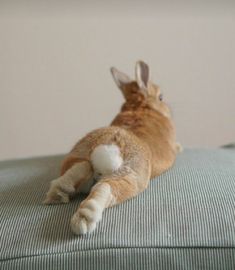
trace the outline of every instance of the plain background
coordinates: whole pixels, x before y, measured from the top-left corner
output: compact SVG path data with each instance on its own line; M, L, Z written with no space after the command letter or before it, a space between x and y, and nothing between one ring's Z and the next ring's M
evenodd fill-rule
M143 58L150 65L153 80L161 86L165 99L171 106L176 124L178 140L186 147L215 147L235 140L235 7L232 1L171 2L165 1L114 1L86 1L86 4L76 1L0 1L0 160L62 153L67 152L79 138L92 129L108 125L118 111L123 101L121 94L112 80L109 68L115 66L133 77L135 61Z

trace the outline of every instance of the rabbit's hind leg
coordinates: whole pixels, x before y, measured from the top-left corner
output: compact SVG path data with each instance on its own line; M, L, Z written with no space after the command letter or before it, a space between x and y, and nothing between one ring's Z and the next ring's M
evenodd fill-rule
M56 179L51 182L50 188L46 196L44 203L47 204L68 203L70 198L79 192L88 193L93 184L93 170L89 161L79 161L66 171L63 175Z
M88 197L81 203L77 211L73 216L71 220L71 225L72 231L76 234L83 234L88 233L92 231L96 228L97 223L101 220L103 212L105 208L110 207L117 204L129 199L135 196L146 188L148 184L149 180L147 175L146 178L142 179L143 185L138 185L138 181L134 175L130 174L118 176L112 176L109 178L102 179L92 188L90 193Z

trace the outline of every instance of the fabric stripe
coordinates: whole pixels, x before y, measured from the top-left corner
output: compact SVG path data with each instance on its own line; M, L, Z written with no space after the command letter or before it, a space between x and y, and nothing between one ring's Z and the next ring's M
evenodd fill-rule
M39 270L43 269L58 270L74 269L97 270L117 270L121 269L136 270L148 269L149 270L161 269L188 270L219 270L223 269L230 270L234 270L235 262L234 249L230 248L220 249L214 249L206 248L202 249L186 248L127 248L123 249L103 249L68 253L36 256L5 261L1 265L1 269L6 270L27 270L32 269Z
M80 196L69 204L65 205L43 206L42 202L48 189L50 181L58 176L62 156L0 162L0 269L79 269L116 269L142 269L144 264L149 269L156 269L156 265L162 269L171 269L171 263L177 269L229 269L234 264L235 250L235 188L235 151L228 149L187 149L179 155L173 168L156 179L152 180L147 190L138 196L118 206L112 207L104 212L102 220L95 231L89 235L78 237L72 234L69 225L71 217L85 196ZM193 268L195 265L201 265L208 268ZM218 268L223 265L229 268Z

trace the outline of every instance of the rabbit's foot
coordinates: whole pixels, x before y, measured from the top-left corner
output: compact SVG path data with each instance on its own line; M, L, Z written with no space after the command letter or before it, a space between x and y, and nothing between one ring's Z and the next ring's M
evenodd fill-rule
M73 216L71 220L71 228L74 233L78 235L81 235L92 232L96 227L97 223L101 220L102 216L103 209L96 200L92 199L90 199L82 203L82 205L78 210Z
M176 143L175 147L176 145L176 149L177 153L181 153L183 151L183 147L180 143Z
M52 181L51 184L50 188L43 203L46 204L51 204L68 203L69 201L69 196L75 193L75 189L68 181L64 181L63 177L59 177L59 178Z

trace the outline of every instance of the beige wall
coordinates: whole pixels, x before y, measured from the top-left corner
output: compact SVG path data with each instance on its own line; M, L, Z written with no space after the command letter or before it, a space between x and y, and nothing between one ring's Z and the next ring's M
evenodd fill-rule
M60 153L68 151L78 138L90 130L108 124L118 111L123 100L109 73L109 67L113 65L133 76L135 60L142 59L147 61L152 69L152 77L162 88L165 98L172 108L177 128L178 139L186 146L214 147L235 140L235 24L234 7L224 2L224 6L216 5L211 8L209 6L168 8L164 6L142 6L125 8L121 6L86 6L80 7L73 4L46 8L44 5L17 5L0 2L0 135L0 159L4 159Z

